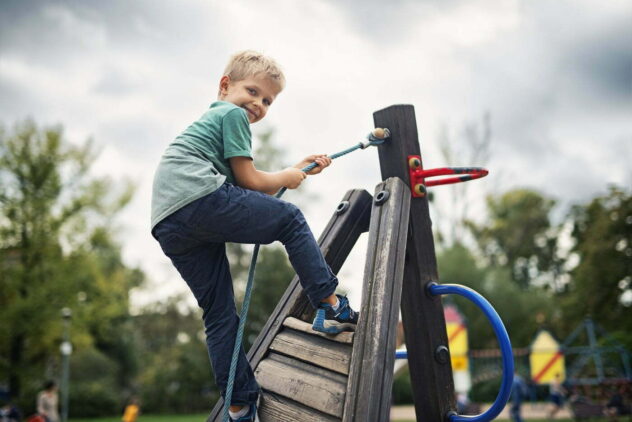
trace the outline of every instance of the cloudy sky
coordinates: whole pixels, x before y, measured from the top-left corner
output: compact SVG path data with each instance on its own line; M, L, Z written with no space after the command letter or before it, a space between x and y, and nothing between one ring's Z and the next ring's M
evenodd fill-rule
M487 112L491 117L492 144L488 178L474 182L473 206L481 207L481 195L518 187L531 187L560 200L561 209L604 192L609 183L632 186L632 3L628 0L589 1L579 0L400 0L224 1L45 1L1 0L0 5L0 123L10 126L29 115L42 125L63 124L68 141L79 143L92 136L102 152L93 172L110 176L115 181L129 178L137 182L137 195L119 221L126 262L141 266L150 277L152 294L136 294L138 304L184 290L184 285L148 233L152 175L164 148L177 134L201 114L216 97L218 81L229 56L240 49L256 49L275 57L285 70L288 83L264 121L253 126L254 135L274 127L276 144L284 148L288 164L312 153L334 153L358 142L372 127L372 112L392 104L414 104L426 168L446 165L439 152L440 130L446 127L457 151L465 150L461 133L466 124L479 123ZM308 179L300 189L319 198L309 203L298 198L316 235L321 232L343 194L350 188L363 188L372 193L380 178L376 151L367 150L342 158L322 175ZM359 300L364 252L361 244L339 276L355 301ZM479 165L457 154L454 165Z

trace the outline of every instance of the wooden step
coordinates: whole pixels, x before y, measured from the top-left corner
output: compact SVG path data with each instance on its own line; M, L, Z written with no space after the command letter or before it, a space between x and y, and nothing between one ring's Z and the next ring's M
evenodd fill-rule
M348 344L353 344L354 332L352 331L344 331L338 334L333 335L315 331L312 328L312 324L293 317L288 317L283 321L283 326L312 335L321 337L333 341ZM346 327L355 329L355 325L351 324L338 324Z
M337 372L344 375L348 375L352 349L351 345L344 343L334 342L316 335L312 335L292 329L286 328L277 335L270 346L270 350L317 366Z
M340 422L341 419L326 414L307 407L299 403L294 401L267 391L263 390L261 394L261 399L258 411L258 415L261 422Z
M255 372L257 380L262 388L280 396L288 398L305 406L338 418L342 417L346 392L347 378L340 374L276 353L271 353L268 357L260 362Z

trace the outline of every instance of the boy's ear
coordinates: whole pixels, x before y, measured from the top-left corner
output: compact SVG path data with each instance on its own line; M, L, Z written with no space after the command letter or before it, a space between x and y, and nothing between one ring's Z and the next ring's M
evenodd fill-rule
M228 75L224 75L220 80L220 85L219 90L220 96L227 94L227 91L231 81L230 77Z

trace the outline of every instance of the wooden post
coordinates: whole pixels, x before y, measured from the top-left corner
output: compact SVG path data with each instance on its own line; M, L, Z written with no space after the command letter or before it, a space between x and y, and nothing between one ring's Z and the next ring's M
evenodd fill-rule
M429 283L438 281L436 258L427 198L412 198L410 209L409 234L406 252L401 308L417 421L443 422L448 412L455 409L454 385L452 376L445 321L440 298L428 296L426 288ZM414 108L410 105L395 105L374 113L374 126L388 128L391 132L391 138L378 148L382 178L399 177L409 186L408 155L421 155L418 138ZM408 194L413 195L409 189Z
M410 199L407 186L398 178L391 178L377 186L375 193L369 233L367 256L365 266L362 301L358 326L355 335L346 393L347 397L342 422L364 421L363 422L389 421L397 331L408 226Z
M372 200L371 194L364 190L355 189L347 192L343 198L341 203L329 222L319 239L319 244L327 262L335 273L338 272L360 235L369 229ZM248 353L248 359L252 368L255 369L266 355L276 335L281 329L287 317L300 317L308 314L313 311L300 284L298 277L294 277L292 281L251 348ZM221 421L224 399L220 398L206 422L217 422Z

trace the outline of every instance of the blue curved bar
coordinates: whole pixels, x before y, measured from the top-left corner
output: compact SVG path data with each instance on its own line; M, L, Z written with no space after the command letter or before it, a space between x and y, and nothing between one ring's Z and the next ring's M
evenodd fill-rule
M498 340L502 355L503 375L500 390L495 401L487 411L479 415L470 416L451 414L449 418L451 422L484 422L491 421L497 417L503 409L509 399L511 392L514 370L513 352L508 334L501 319L496 311L485 298L475 291L465 286L453 284L446 284L440 285L435 283L431 283L428 288L430 293L433 295L456 294L465 297L477 305L483 312L492 325L494 331Z

